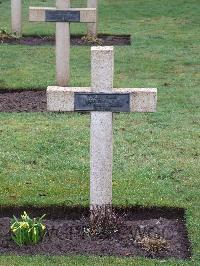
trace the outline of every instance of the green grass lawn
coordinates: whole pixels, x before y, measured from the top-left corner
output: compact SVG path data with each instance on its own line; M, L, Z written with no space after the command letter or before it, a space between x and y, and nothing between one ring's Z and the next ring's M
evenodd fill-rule
M114 114L114 158L113 181L113 205L133 205L182 207L186 209L187 226L193 250L193 256L191 261L172 260L162 261L139 258L91 257L80 256L60 257L40 256L36 257L0 256L0 265L130 265L200 265L200 161L200 112L199 89L200 80L199 65L200 57L199 24L200 4L198 0L100 0L100 18L99 32L104 33L131 33L133 42L131 47L115 47L115 87L158 87L158 111L153 114ZM81 204L85 206L89 205L89 138L90 116L78 114L26 113L0 113L0 205L22 205L31 204L35 205L58 204L74 205ZM0 88L5 90L10 89L44 89L49 85L55 85L55 58L54 47L48 45L34 47L0 44ZM71 47L71 86L90 86L90 47ZM53 34L55 30L54 24L36 23L27 23L28 6L54 6L54 1L28 1L24 2L24 16L23 31L25 35L40 34ZM10 0L0 0L0 27L7 27L10 31ZM72 33L85 33L85 25L72 25ZM72 1L74 6L85 6L84 1ZM40 197L44 191L47 197Z

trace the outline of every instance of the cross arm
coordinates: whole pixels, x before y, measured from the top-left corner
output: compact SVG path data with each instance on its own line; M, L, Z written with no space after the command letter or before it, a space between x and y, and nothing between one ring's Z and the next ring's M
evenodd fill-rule
M91 87L55 87L49 86L47 89L47 110L56 112L57 111L70 112L77 111L75 107L75 101L76 95L80 93L83 94L91 94ZM118 89L114 89L110 95L115 94L120 95L129 95L129 108L128 112L156 112L157 96L157 88L120 88Z
M34 22L72 22L91 23L95 23L96 21L96 9L94 8L69 8L64 10L48 7L30 7L29 10L29 21Z

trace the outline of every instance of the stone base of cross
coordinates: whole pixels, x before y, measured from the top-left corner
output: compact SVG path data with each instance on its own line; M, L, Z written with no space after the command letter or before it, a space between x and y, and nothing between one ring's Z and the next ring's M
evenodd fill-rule
M91 47L91 87L47 87L47 107L48 111L62 111L71 112L76 111L87 112L91 112L91 126L90 149L90 204L91 208L98 206L104 206L111 205L112 201L112 173L113 151L113 137L112 126L113 112L156 112L157 94L157 89L153 88L147 88L133 89L129 88L117 89L113 89L114 57L114 51L113 47Z

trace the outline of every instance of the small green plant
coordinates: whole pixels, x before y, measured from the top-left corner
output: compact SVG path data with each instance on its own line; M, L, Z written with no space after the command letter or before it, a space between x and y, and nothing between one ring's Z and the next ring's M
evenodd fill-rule
M0 30L0 34L8 35L8 33L7 28L3 27L1 27Z
M9 33L6 27L1 27L0 30L0 41L3 43L5 39L11 39L9 40L13 39L17 39L19 38L15 35L17 34Z
M24 213L19 220L14 216L12 217L14 217L11 223L11 235L14 242L19 246L31 244L36 244L41 241L41 240L45 234L45 230L46 228L42 221L45 215L44 215L40 218L30 218L26 212L24 210Z

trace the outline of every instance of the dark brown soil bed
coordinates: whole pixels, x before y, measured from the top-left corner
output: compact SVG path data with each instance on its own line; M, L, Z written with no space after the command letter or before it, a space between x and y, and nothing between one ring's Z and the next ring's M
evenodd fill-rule
M98 38L87 38L86 39L84 35L71 35L71 45L85 45L89 46L94 45L123 45L131 45L131 36L129 35L112 35L100 34L99 33ZM38 45L51 44L51 45L55 44L55 36L24 36L20 38L6 37L5 35L4 37L0 37L1 44L2 43L12 44L33 45Z
M184 214L184 209L166 208L127 208L123 209L117 208L113 211L121 220L120 226L116 232L108 236L94 236L92 237L85 233L88 223L89 211L87 208L75 207L43 207L39 208L35 207L0 207L0 254L35 255L39 254L58 255L70 255L74 254L85 255L103 255L126 256L143 256L153 258L158 258L162 259L172 257L179 259L188 259L191 257L190 246L185 225ZM32 245L21 247L17 246L11 239L10 228L10 222L13 214L18 217L24 210L32 217L37 217L46 214L44 222L46 226L47 231L41 243L37 245ZM166 245L162 246L159 241L157 243L147 242L153 239L159 239L164 240ZM153 248L156 244L157 249Z
M4 90L6 91L0 91L0 112L43 112L47 110L46 101L46 90L42 91L8 91Z

